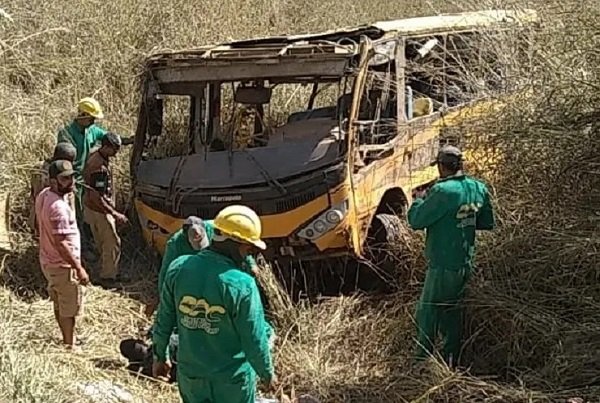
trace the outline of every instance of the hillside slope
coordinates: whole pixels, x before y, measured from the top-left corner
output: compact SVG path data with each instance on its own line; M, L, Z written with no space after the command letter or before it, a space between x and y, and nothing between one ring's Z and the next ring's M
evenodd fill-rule
M481 175L491 180L501 228L482 242L478 261L480 272L473 281L469 296L467 357L473 364L470 376L452 373L433 363L424 374L414 374L409 364L413 343L412 307L420 288L410 285L401 293L382 302L356 298L336 298L315 306L290 306L268 276L264 279L276 304L274 315L280 336L276 358L285 391L309 392L326 402L481 401L497 402L564 401L567 397L582 396L594 402L600 394L598 356L600 349L600 289L598 285L600 190L598 167L600 163L600 90L600 6L596 0L577 2L534 2L545 19L532 62L535 74L522 74L533 96L515 99L500 115L477 123L476 130L488 134L479 146L493 146L509 156L501 165ZM360 22L447 11L503 6L493 2L354 2L349 0L327 1L197 0L156 3L148 1L83 2L6 0L1 6L13 20L0 16L0 189L11 191L11 219L16 251L0 259L3 284L0 293L0 402L84 402L73 386L78 381L109 379L149 402L178 402L176 391L164 385L130 376L119 362L118 343L121 338L136 335L139 327L147 324L140 307L154 281L146 270L157 262L133 230L126 233L124 266L140 280L117 293L90 287L87 315L82 327L89 344L83 356L65 356L56 345L57 332L45 294L33 241L25 225L29 168L52 150L56 129L72 116L74 103L82 96L95 95L105 107L105 126L125 134L132 133L138 104L137 76L140 61L151 49L188 47L233 38L318 30ZM118 178L122 203L128 190L127 152L120 156Z

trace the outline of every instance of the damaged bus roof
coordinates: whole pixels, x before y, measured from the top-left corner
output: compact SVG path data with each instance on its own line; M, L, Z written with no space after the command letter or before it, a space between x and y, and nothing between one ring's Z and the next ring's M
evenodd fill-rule
M162 51L149 56L146 62L146 68L159 83L175 83L209 81L225 81L235 79L249 79L263 76L262 71L268 69L270 75L277 77L296 76L300 73L306 76L320 76L324 75L339 76L343 74L349 58L355 55L358 50L356 44L363 35L374 41L400 36L417 37L426 35L466 31L503 24L519 24L536 22L538 17L535 10L487 10L375 22L371 24L337 29L320 33L256 38L229 42L216 45L176 51ZM211 71L200 71L207 68Z

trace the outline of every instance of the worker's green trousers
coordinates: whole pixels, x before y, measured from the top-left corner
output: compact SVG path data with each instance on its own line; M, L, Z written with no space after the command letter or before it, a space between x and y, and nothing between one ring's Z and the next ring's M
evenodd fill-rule
M438 333L442 335L444 342L442 355L447 364L456 364L460 354L462 338L463 314L462 301L464 297L466 285L470 277L471 269L467 267L457 270L452 270L435 267L430 267L427 271L423 290L416 311L417 333L417 359L425 359L434 354L433 347Z
M210 381L203 378L190 378L178 373L177 378L179 392L183 403L254 403L256 391L256 375L253 370L248 373L240 383Z

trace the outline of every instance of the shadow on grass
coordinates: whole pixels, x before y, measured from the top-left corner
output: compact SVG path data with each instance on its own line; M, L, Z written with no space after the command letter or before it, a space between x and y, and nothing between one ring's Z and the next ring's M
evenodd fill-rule
M145 304L156 294L156 285L160 260L158 254L145 244L138 228L133 224L123 229L119 229L122 246L120 269L130 280L114 286L110 290ZM8 253L0 254L0 284L10 290L17 298L29 303L36 299L48 297L47 282L41 270L39 259L39 250L38 243L29 234L19 233L19 240L14 241L14 250ZM99 254L91 241L82 240L82 256L83 264L91 278L92 284L96 285L100 266Z
M104 288L140 302L142 304L146 304L156 297L157 291L157 287L158 271L160 267L160 255L144 242L138 227L133 223L126 228L120 231L121 241L121 250L120 271L128 280ZM92 278L92 283L96 279L100 268L100 261L98 258L98 252L93 248L93 252L96 257Z
M36 245L31 244L27 246L22 247L17 250L0 256L1 267L0 272L0 276L1 284L10 290L16 296L26 302L31 302L38 298L48 298L48 293L46 287L46 281L41 271L39 260L39 252Z

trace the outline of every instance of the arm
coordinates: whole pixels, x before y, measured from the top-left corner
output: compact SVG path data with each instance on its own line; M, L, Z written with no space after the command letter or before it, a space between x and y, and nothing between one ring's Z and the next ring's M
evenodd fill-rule
M165 279L166 274L169 266L173 260L177 257L174 249L171 245L171 241L168 241L165 248L165 253L162 259L161 265L159 270L158 283L158 292L158 298L160 302L160 293L162 289Z
M107 130L97 125L93 125L92 127L87 130L93 130L92 133L94 141L95 142L91 145L91 149L92 148L100 143L104 137L107 131Z
M60 255L70 266L76 270L79 277L84 278L86 273L81 263L80 257L73 254L68 240L68 236L77 235L78 230L71 227L70 220L69 211L57 205L55 205L50 212L50 220L52 227L51 231L56 248Z
M60 255L70 266L74 268L78 271L84 270L83 266L82 266L80 261L71 251L69 243L67 239L67 235L53 234L56 248Z
M165 278L167 270L171 262L177 257L176 252L172 246L171 248L171 240L169 240L166 245L165 249L165 253L162 259L161 264L159 268L158 279L158 291L155 298L154 298L147 304L145 313L149 317L153 314L160 302L160 294Z
M233 318L234 325L238 332L243 350L248 360L258 375L263 381L270 382L274 376L274 371L271 354L269 347L269 326L265 319L263 307L260 298L258 290L254 281L252 280L250 288L240 296L240 300L238 305L239 310Z
M94 139L95 143L97 143L101 141L107 131L107 130L99 126L95 126L94 129ZM129 145L133 144L135 140L135 136L127 137L126 137L119 135L120 139L121 139L122 145Z
M476 230L490 230L494 229L495 225L495 220L492 206L490 201L490 197L487 188L484 188L485 194L483 204L481 208L477 214L476 221Z
M119 214L118 212L107 198L101 195L101 193L94 189L90 187L86 187L86 191L89 192L89 198L88 200L92 207L97 211L105 214L109 214L115 216Z
M57 143L63 142L67 142L73 145L75 145L74 141L73 141L72 137L66 128L63 127L58 131L57 136Z
M447 198L442 189L438 186L434 186L427 194L425 198L416 198L408 211L408 224L415 230L424 229L432 225L444 216L447 212L448 207Z
M113 205L109 198L103 196L108 182L108 173L104 168L95 172L88 173L84 171L84 176L86 185L86 189L89 193L89 198L88 200L93 208L97 211L105 214L109 214L118 219L121 214L120 214Z
M126 137L120 136L119 136L121 139L122 145L130 145L134 143L135 141L135 136Z
M153 343L153 353L156 361L165 363L168 358L168 348L170 337L176 324L176 319L177 315L175 307L175 300L174 287L176 278L179 271L179 266L170 267L167 272L164 283L160 291L160 300L161 300L153 329L152 341Z

